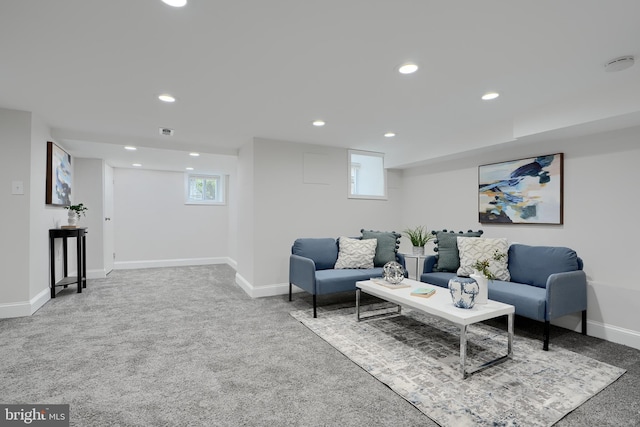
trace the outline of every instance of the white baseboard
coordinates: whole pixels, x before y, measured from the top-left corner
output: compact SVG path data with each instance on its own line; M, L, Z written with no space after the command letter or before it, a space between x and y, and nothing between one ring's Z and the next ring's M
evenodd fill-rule
M24 317L32 315L48 301L50 300L50 288L44 289L29 301L18 302L14 303L6 303L0 304L0 318L7 318Z
M242 288L251 298L267 297L281 295L288 295L289 291L289 283L267 285L258 287L254 286L238 273L236 273L235 280L236 284ZM299 288L293 286L292 292L295 293L303 291Z
M611 325L607 325L600 322L592 321L587 321L587 334L599 338L612 342L625 345L640 350L640 332L618 327Z
M178 259L156 260L130 261L114 262L114 269L118 270L127 269L142 269L147 268L170 267L202 265L219 264L227 264L231 265L234 261L227 257L220 257L216 258L200 258Z
M635 331L587 319L587 335L602 339L608 341L632 347L640 350L640 331ZM551 324L558 326L577 332L582 332L581 321L581 314L577 313L552 320Z

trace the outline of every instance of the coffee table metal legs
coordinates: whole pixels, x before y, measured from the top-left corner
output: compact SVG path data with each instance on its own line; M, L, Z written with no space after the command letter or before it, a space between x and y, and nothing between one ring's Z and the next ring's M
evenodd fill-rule
M465 367L466 361L467 339L466 335L467 333L467 325L462 325L460 328L460 368L462 375L463 379L466 378L467 373Z
M474 373L489 367L505 361L506 360L512 358L513 354L514 317L514 314L508 314L507 330L508 334L507 345L507 355L486 362L470 370L466 369L467 332L467 325L462 325L460 329L460 369L463 379Z
M393 315L393 316L401 314L402 310L402 306L398 304L397 306L398 310L396 313L392 313L386 312L366 316L361 318L360 311L360 301L361 291L358 287L356 290L356 317L358 322L365 319L383 317Z

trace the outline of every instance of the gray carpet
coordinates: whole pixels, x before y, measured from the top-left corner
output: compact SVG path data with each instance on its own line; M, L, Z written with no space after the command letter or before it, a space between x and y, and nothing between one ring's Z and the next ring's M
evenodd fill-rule
M290 310L311 309L311 296L297 293L291 303L286 296L252 299L234 284L234 270L225 265L154 269L113 271L107 279L89 281L86 291L79 295L71 288L62 291L31 317L0 320L0 403L69 403L72 426L414 426L436 426L434 422L289 315ZM640 426L640 351L553 327L550 343L628 370L618 381L562 419L557 426ZM354 304L353 294L318 298L322 313ZM516 336L540 337L542 333L540 324L516 317Z
M407 308L398 316L396 308L385 304L373 304L366 307L369 313L387 313L383 316L357 321L354 307L324 313L315 319L308 310L294 311L291 315L439 424L446 427L503 426L523 426L550 427L570 412L618 379L626 371L613 366L556 346L547 351L541 349L538 341L523 337L513 340L514 353L511 359L474 374L463 380L460 373L460 328L456 325ZM507 354L506 330L480 323L468 326L467 367L480 366Z

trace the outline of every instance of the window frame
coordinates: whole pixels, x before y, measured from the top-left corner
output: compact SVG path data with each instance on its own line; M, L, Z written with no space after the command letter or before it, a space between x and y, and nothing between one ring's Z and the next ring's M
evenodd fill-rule
M347 186L349 199L388 200L387 183L387 171L384 167L384 153L359 150L354 150L348 149L348 167L347 171L348 175ZM381 164L382 170L382 194L362 194L354 193L352 190L353 184L358 185L358 183L363 181L362 172L364 169L361 163L353 160L353 155L374 157L382 160ZM359 172L356 178L358 182L354 182L352 178L352 172L355 167Z
M185 205L226 205L226 177L222 174L215 174L192 172L186 172L184 175L184 201ZM205 180L204 186L207 180L212 180L216 181L216 200L202 200L192 199L190 196L190 181L192 178Z

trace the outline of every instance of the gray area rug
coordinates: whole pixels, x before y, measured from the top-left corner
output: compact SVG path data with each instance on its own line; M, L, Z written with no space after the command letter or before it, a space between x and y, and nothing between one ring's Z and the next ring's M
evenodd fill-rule
M513 359L478 372L463 381L459 372L459 326L409 310L404 310L402 315L373 319L357 322L352 308L324 312L315 320L309 310L294 311L290 314L350 359L442 426L551 426L620 377L625 370L555 346L548 352L542 351L540 342L522 337L515 337ZM506 354L507 340L505 331L483 324L469 326L468 347L468 362L476 365ZM385 306L373 306L366 309L378 309Z

